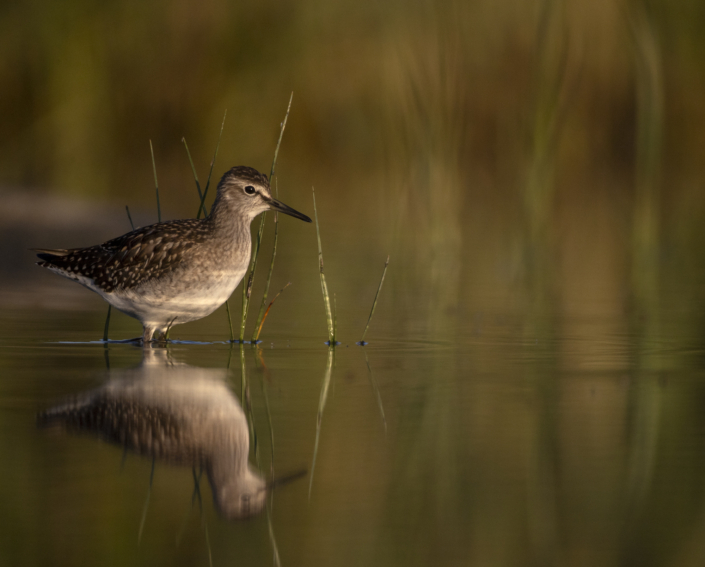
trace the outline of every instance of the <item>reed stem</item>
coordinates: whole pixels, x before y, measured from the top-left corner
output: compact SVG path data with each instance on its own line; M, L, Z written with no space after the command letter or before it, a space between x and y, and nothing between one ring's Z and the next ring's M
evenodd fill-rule
M150 138L150 148L152 160L153 169L156 191L156 197L158 213L158 222L161 222L161 215L160 202L158 182L157 176L155 159L153 149L152 142Z
M256 330L252 337L252 341L254 344L258 340L265 317L274 301L273 300L265 310L266 300L268 296L277 251L278 237L278 214L275 210L274 215L274 236L271 261L270 262L269 270L263 293L262 300L255 327ZM275 182L275 195L278 199L278 182ZM279 293L285 289L284 287Z
M252 343L256 344L267 316L272 306L281 293L292 283L288 282L276 295L269 304L269 305L266 309L257 329L255 334L253 336Z
M235 339L232 323L232 320L229 305L229 300L226 300L225 305L226 305L226 309L228 321L230 333L230 341L234 343Z
M189 161L195 181L199 198L199 213L200 213L204 198L201 189L199 180L197 174L185 137L182 137L182 141L185 147Z
M221 140L224 127L225 120L227 115L227 109L224 113L222 122L218 141L210 167L209 173L204 191L200 201L199 207L196 218L200 219L202 212L204 216L207 216L205 205L205 200L207 196L210 184L212 174L214 166L217 156Z
M336 342L335 337L335 330L331 307L329 294L324 272L324 266L320 233L315 196L315 189L312 187L313 202L318 244L319 268L322 292L324 300L324 304L326 312L328 328L329 342L329 346L335 346Z
M364 340L366 334L369 328L370 322L374 313L379 295L384 281L389 263L389 256L387 256L382 276L376 293L373 302L370 314L367 323L360 341L356 344L363 346L367 344Z
M239 338L240 342L244 342L244 338L246 321L249 308L250 299L258 257L261 245L266 219L266 211L262 216L260 225L252 254L250 265L248 272L247 284L243 289L242 314L240 332ZM280 126L280 132L275 151L269 179L272 180L276 166L279 150L288 118L293 98L293 92L292 92L285 117ZM270 278L273 265L273 259L270 265ZM268 292L268 282L266 290Z
M129 222L130 222L131 228L134 232L135 228L129 209L130 208L126 205L125 207Z
M105 323L104 329L103 342L107 342L108 340L109 327L111 315L111 307L113 307L109 304L108 310Z

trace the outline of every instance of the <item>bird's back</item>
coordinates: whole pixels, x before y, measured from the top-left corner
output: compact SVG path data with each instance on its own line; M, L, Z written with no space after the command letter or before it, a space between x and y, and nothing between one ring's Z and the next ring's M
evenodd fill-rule
M110 293L116 290L134 288L147 281L164 276L182 263L189 251L208 239L209 229L208 220L185 219L159 223L138 229L104 243L86 248L63 250L37 250L40 260L39 265L98 291Z

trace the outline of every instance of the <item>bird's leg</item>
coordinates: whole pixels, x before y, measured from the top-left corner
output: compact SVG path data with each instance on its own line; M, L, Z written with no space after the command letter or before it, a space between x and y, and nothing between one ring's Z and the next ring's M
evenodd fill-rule
M152 326L146 326L145 324L143 333L142 340L143 345L149 344L152 340L152 337L156 329Z

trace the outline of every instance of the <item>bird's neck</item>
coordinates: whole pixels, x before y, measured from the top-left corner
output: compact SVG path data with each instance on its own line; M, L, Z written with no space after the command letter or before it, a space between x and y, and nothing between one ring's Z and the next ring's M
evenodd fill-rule
M215 233L225 239L231 239L247 245L249 247L251 241L250 230L251 218L244 215L237 209L219 195L216 199L209 215L205 220L212 224Z

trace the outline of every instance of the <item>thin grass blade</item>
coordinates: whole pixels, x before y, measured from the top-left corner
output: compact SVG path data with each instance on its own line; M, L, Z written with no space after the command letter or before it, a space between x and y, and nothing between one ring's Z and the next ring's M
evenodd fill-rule
M247 286L243 288L242 314L241 325L239 340L244 343L244 337L246 321L249 308L250 298L260 249L266 220L266 212L261 215L261 221L254 247L250 264L249 273L247 280ZM285 117L280 127L280 132L274 155L272 166L269 179L272 180L276 165L279 150L288 118L293 98L293 92L292 92ZM270 273L271 269L273 264L270 264Z
M152 142L150 138L150 148L152 160L153 170L155 182L156 194L157 205L158 213L158 222L161 222L161 215L160 202L158 182L157 176L155 159L153 149Z
M108 310L105 323L104 329L103 342L108 342L109 327L111 315L111 307L113 307L109 304Z
M130 213L129 208L127 205L125 207L129 222L130 222L131 228L134 232L135 229L135 226Z
M388 254L385 264L382 276L376 293L373 302L370 314L365 328L361 340L356 344L363 346L367 344L364 340L366 334L369 328L370 322L374 313L378 299L386 274L389 263L389 256Z
M255 344L259 339L260 334L265 321L268 314L270 310L274 303L281 294L292 282L288 282L275 296L269 304L260 322L255 334L253 336L252 343Z
M182 141L185 147L189 161L195 181L199 198L199 203L203 204L202 203L204 198L201 189L200 184L194 164L186 141L184 136L182 137ZM199 211L200 213L200 206Z
M329 341L331 346L335 346L335 335L329 295L324 272L324 265L322 252L322 248L315 196L315 189L312 187L313 202L318 244L319 260L319 267L321 286L327 318Z
M230 341L233 342L235 341L234 331L233 330L231 314L229 306L229 300L226 300L225 304L226 308L230 334Z
M289 115L293 99L293 91L292 91L285 116L283 121L280 127L280 132L274 155L272 166L270 172L270 182L273 177L278 157L279 148L281 144L284 132Z
M202 212L205 217L207 213L205 206L205 200L207 196L214 166L217 156L222 136L225 121L227 113L226 109L221 125L219 137L211 164L207 181L200 203L196 218L200 220Z
M108 341L109 331L109 327L111 315L111 305L109 304L108 310L104 327L103 341L106 342ZM130 214L129 207L126 205L125 207L129 222L133 231L135 230L134 224Z
M273 300L265 310L265 306L269 291L277 251L278 237L278 230L279 226L278 221L278 214L275 210L274 215L274 236L271 261L270 262L269 270L263 293L262 300L255 327L256 330L252 338L252 343L256 343L258 339L266 316L274 301ZM278 198L278 182L275 182L275 188L276 198ZM279 293L287 287L285 286Z

